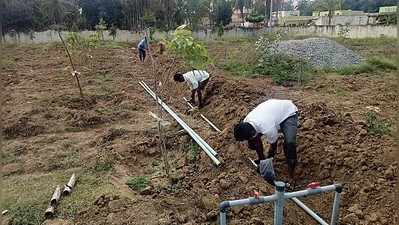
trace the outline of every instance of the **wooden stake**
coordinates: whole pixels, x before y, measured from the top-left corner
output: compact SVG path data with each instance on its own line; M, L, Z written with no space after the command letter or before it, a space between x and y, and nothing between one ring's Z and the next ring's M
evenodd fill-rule
M80 83L79 79L78 74L76 71L75 67L73 63L72 58L69 51L67 46L62 37L60 31L58 31L58 35L64 46L65 50L67 53L73 72L72 73L76 80L80 93L80 94L82 98L84 97L82 89Z

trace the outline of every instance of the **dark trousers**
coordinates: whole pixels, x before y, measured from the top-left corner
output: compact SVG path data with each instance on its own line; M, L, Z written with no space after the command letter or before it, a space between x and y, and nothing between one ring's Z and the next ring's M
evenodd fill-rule
M144 61L146 57L146 51L143 49L139 49L139 57L141 62L145 62Z
M198 86L199 90L204 90L209 80L209 78L199 83L199 88Z
M291 116L285 120L280 124L280 129L284 136L284 152L287 162L292 161L291 163L296 164L297 158L296 144L296 140L298 124L298 113L294 114L296 115Z

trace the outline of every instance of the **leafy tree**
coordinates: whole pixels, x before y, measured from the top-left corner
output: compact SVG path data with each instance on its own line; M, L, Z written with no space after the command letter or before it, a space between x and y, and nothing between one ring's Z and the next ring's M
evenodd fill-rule
M216 24L228 25L231 21L232 11L232 3L225 0L219 0L217 1L216 2L215 13L214 17L215 23Z

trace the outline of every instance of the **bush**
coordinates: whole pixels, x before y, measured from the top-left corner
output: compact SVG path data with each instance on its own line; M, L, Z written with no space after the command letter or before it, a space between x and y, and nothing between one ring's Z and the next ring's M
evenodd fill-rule
M283 38L283 34L279 32L270 32L272 33L267 33L259 38L256 44L258 63L255 70L258 74L271 76L273 80L276 84L283 85L290 84L296 82L300 83L305 81L308 79L312 67L309 63L302 59L292 57L283 53L279 52L277 48L277 43Z
M137 176L139 177L134 177L129 179L126 183L131 189L136 191L140 191L144 189L148 186L149 182L149 179L147 177L143 176Z
M391 133L390 132L390 129L391 127L389 123L381 119L377 118L377 116L375 112L367 112L366 117L366 121L368 129L368 133L372 135L376 135L380 136Z
M373 66L374 66L379 69L384 70L397 70L398 68L396 64L392 61L388 59L384 58L375 58L375 57L367 60L367 63Z

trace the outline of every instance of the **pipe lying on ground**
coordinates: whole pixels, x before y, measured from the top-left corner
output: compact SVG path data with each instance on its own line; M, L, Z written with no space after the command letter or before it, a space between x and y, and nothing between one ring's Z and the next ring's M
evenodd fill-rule
M60 185L57 185L57 186L54 192L50 202L50 205L54 206L57 205L61 196L61 189Z
M51 205L49 205L45 212L45 218L52 218L54 215L55 210L55 206Z
M294 197L290 199L298 206L302 209L310 216L318 222L319 224L324 225L330 225L326 222L312 210L302 202L298 199Z
M64 187L63 195L69 195L73 190L76 180L76 178L75 173L73 174L72 175L69 181Z
M189 132L190 136L192 136L194 140L198 143L198 142L202 142L202 145L204 145L210 153L214 155L216 158L218 155L218 153L211 147L196 133L179 117L178 117L176 113L175 113L164 103L163 103L161 99L157 98L156 94L152 91L150 87L144 82L139 82L142 86L155 100L158 99L160 104L164 107L165 111L167 107L169 109L168 113L179 122L179 123L185 130ZM183 122L181 123L181 125L179 121ZM190 130L191 130L191 134L190 135ZM176 118L174 117L175 115L176 117Z
M220 133L221 133L221 130L208 119L202 114L200 114L201 118L205 120L211 127ZM183 98L184 100L188 105L191 109L194 109L194 107L184 96Z
M139 83L154 99L155 100L176 120L188 133L204 151L212 160L218 167L222 163L216 158L217 154L213 149L212 147L211 147L193 130L175 113L174 113L172 109L165 104L161 99L157 98L156 94L143 82L139 82Z

